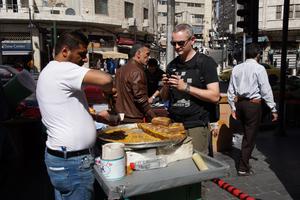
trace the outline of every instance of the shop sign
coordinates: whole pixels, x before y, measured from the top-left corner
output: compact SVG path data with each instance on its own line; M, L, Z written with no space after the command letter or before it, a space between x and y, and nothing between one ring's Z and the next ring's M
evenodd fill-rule
M32 51L32 47L31 42L26 40L27 41L2 41L1 45L2 55L28 55Z
M120 37L119 37L117 41L117 44L120 45L133 45L134 44L134 40L130 38Z
M31 43L25 42L9 42L3 41L2 44L2 50L5 51L31 51Z

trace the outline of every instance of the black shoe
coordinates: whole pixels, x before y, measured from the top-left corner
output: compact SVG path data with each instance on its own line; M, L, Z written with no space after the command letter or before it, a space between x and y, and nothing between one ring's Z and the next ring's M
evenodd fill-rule
M252 170L246 171L238 170L237 173L238 176L249 176L254 175L254 172Z

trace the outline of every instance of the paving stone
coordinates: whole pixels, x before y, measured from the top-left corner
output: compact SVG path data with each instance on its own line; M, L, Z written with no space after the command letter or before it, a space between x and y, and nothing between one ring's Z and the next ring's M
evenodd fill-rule
M263 132L258 135L257 144L253 152L253 157L257 158L257 160L251 159L250 162L255 173L253 176L245 177L237 176L235 165L235 163L239 155L239 147L237 146L230 151L221 153L219 152L215 153L214 158L226 163L230 166L229 172L227 176L222 178L225 182L256 198L258 200L281 200L300 199L300 183L297 182L300 178L300 172L299 168L300 164L300 158L298 155L300 151L300 145L298 145L300 138L299 129L288 131L289 137L283 138L274 136L272 131ZM232 200L237 198L228 192L220 188L215 184L211 182L206 182L206 199L211 200ZM295 148L291 148L291 144L295 144Z

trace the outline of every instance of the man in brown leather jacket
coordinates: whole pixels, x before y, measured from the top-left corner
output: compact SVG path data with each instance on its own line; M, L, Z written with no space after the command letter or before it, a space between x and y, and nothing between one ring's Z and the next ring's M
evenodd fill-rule
M130 123L143 122L145 116L147 119L155 117L155 114L151 108L150 104L148 102L147 86L147 82L144 70L144 65L146 65L149 59L150 51L149 46L144 44L135 44L130 52L130 59L127 64L119 68L116 73L116 80L115 80L118 96L116 100L116 109L118 113L125 113L124 123Z

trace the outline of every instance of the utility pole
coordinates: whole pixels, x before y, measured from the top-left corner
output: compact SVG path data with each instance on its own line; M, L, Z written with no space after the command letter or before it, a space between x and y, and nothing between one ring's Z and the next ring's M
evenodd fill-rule
M167 6L167 57L166 64L170 63L174 58L174 49L170 44L170 43L172 39L172 33L174 29L175 21L175 0L168 0L167 3L168 3Z
M3 64L2 55L2 50L3 52L2 47L2 42L3 40L0 36L0 64Z
M32 68L33 67L35 66L34 61L34 48L33 41L32 36L33 38L33 32L32 30L34 26L32 22L31 9L31 7L29 7L29 24L30 34L31 50Z
M289 6L290 0L284 0L283 24L282 37L281 65L280 84L280 91L279 96L280 94L279 105L279 132L278 134L282 136L286 135L286 131L285 130L286 126L285 117L285 94L286 76L286 72L287 64L286 60L287 54L287 44L288 32L289 12Z

